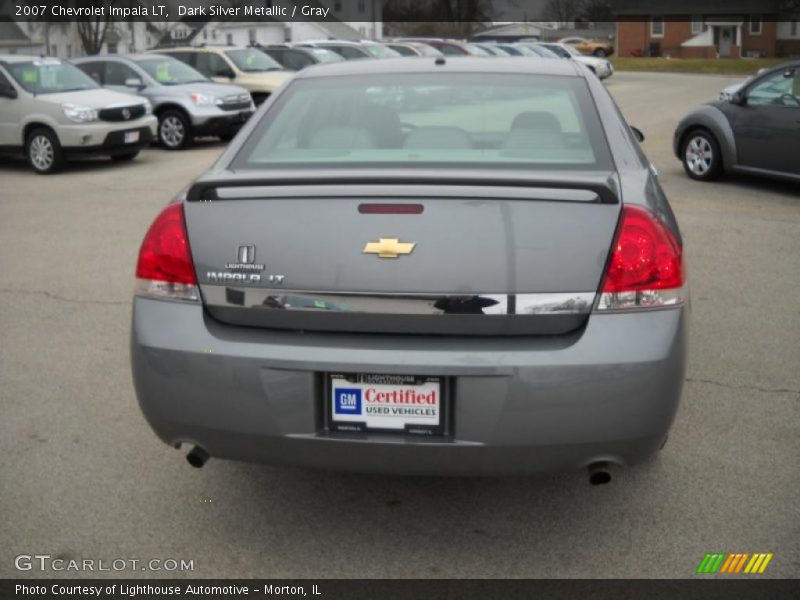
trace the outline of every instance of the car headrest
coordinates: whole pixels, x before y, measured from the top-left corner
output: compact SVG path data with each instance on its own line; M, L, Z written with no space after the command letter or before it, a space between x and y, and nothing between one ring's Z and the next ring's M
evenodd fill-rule
M559 121L553 114L543 111L527 111L517 114L511 125L511 130L522 129L533 129L553 132L557 133L561 133L561 126Z

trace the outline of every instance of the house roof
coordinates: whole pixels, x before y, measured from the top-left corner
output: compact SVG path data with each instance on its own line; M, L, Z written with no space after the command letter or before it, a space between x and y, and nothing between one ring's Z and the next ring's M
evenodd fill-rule
M716 0L671 0L667 2L660 0L611 0L612 11L617 17L649 15L722 15L745 14L774 14L779 12L781 1L777 0L727 0L723 3Z

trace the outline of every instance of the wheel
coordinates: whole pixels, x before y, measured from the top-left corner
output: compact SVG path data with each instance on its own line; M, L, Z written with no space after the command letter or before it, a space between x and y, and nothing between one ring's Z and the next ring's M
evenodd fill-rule
M682 162L687 175L693 179L703 181L710 181L719 177L722 172L722 159L719 145L715 137L706 130L696 130L690 132L685 139L682 151Z
M138 149L137 151L127 153L123 154L112 155L111 158L113 161L120 162L125 162L133 160L139 153Z
M56 135L49 129L42 128L34 130L30 133L26 141L26 155L29 163L36 173L41 174L51 174L56 172L63 168L64 162L63 151Z
M188 147L191 143L192 138L191 133L191 127L188 119L182 112L175 110L168 110L160 115L158 127L158 138L160 143L166 148L170 150L176 150Z
M604 58L607 56L607 52L603 49L602 48L598 48L594 50L593 55L596 57L600 58Z

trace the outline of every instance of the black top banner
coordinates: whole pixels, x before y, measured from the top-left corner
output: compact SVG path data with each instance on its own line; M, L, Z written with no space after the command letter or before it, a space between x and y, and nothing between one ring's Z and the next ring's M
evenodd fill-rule
M796 15L799 3L795 0L735 0L698 2L683 0L593 0L582 2L571 0L97 0L91 1L69 0L6 0L0 3L0 20L65 22L87 20L140 21L159 23L179 21L192 22L224 21L237 22L278 21L413 22L487 23L543 21L557 23L569 22L582 24L644 19L656 14L669 18L687 19L696 14L713 15L758 14L765 20L784 20Z

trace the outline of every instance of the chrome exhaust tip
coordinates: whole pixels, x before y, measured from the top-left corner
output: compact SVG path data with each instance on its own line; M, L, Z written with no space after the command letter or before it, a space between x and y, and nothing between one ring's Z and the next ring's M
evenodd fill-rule
M596 462L588 466L589 476L589 483L594 486L605 485L611 481L611 475L608 469L610 463L604 462Z
M210 455L203 448L196 446L190 450L186 457L189 464L193 467L198 469L203 467L210 457Z

